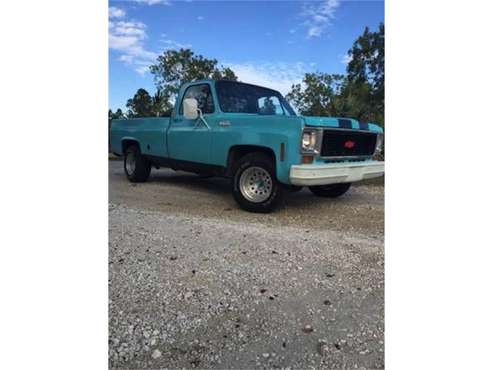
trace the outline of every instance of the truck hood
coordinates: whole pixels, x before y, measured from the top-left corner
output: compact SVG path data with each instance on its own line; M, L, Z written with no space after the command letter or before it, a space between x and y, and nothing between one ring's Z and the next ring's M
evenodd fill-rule
M328 117L307 116L303 116L304 121L306 126L316 127L331 128L351 129L360 130L370 131L375 132L382 132L383 130L378 125L371 123L363 124L365 123L359 123L357 120L348 118Z

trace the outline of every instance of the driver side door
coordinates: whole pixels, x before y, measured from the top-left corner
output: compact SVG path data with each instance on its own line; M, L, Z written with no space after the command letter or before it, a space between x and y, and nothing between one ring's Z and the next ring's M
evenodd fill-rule
M179 108L174 117L172 117L170 127L168 131L168 145L170 158L183 161L207 164L210 163L210 148L212 135L211 130L200 118L194 120L186 119L183 113L183 100L187 98L195 98L198 102L198 107L202 112L204 119L208 122L212 121L209 117L214 114L214 101L209 83L202 83L200 84L192 85L187 88L181 98Z

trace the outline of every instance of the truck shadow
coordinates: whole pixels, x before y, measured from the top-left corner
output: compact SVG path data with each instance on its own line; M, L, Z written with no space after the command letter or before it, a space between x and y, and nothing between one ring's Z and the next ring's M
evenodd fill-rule
M231 179L215 177L204 178L194 174L178 171L164 170L166 171L156 171L151 174L150 182L162 186L174 185L178 188L186 189L192 191L206 192L214 196L217 196L229 202L231 195ZM284 205L295 208L303 208L308 209L319 206L321 202L334 204L346 203L361 200L360 194L355 194L354 189L350 190L348 194L339 198L322 198L314 196L306 187L300 191L296 192L285 191Z
M231 194L231 179L216 177L205 178L195 174L177 171L178 172L168 171L165 172L157 171L151 174L150 182L163 185L175 185L182 188L186 188L190 190L201 190L214 192L220 194Z
M154 184L154 186L163 187L171 186L176 189L180 189L191 192L207 193L218 201L221 200L221 204L217 204L218 208L225 207L232 207L236 205L231 195L231 179L216 177L205 178L195 174L163 168L159 170L152 170L148 184ZM302 210L319 209L321 204L336 208L341 206L362 204L373 201L372 196L365 191L358 190L360 184L355 184L346 195L335 199L328 199L316 197L306 188L298 192L286 192L283 204L292 210ZM110 165L110 176L114 176L118 178L122 181L127 182L123 170L118 163ZM362 182L361 184L368 185L372 188L375 186L383 186L383 180Z

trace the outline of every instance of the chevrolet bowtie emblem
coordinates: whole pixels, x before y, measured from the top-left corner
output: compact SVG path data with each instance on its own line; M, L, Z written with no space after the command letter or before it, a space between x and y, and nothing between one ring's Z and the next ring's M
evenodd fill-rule
M351 149L355 146L355 143L352 141L351 140L347 140L344 144L344 148Z

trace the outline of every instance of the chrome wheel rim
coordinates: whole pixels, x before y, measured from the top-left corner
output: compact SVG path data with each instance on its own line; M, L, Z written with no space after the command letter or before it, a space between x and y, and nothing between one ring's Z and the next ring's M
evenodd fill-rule
M264 201L268 199L272 192L273 186L273 182L271 177L269 173L264 169L260 167L248 167L241 175L239 181L239 186L241 194L248 200L255 203L259 203Z
M133 152L129 152L127 155L125 162L125 166L127 174L132 176L135 171L136 163L135 159L135 155Z

